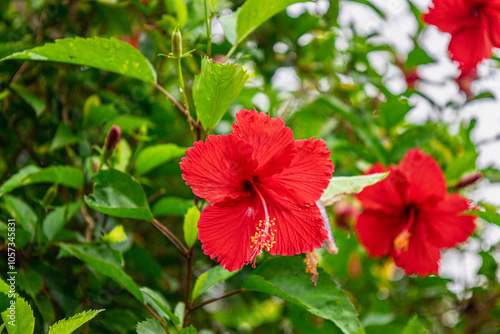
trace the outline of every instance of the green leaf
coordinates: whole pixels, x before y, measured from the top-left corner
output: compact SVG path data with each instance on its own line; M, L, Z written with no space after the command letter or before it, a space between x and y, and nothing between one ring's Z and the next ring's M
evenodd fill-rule
M102 238L102 240L106 242L111 244L115 243L119 243L127 240L127 236L124 229L123 225L119 225L115 227L112 230Z
M178 317L174 315L174 314L170 309L168 304L164 298L158 293L146 287L143 287L140 289L143 295L145 302L150 305L162 311L165 315L167 320L171 320L175 326L181 325Z
M61 320L51 326L49 330L48 334L70 334L87 322L91 320L98 314L105 310L101 309L102 310L91 310L82 312L75 315L70 318Z
M29 304L21 297L17 296L15 303L13 306L15 309L15 314L11 316L10 309L5 310L1 315L6 327L8 334L30 334L34 332L35 319L33 315L33 312Z
M471 171L476 170L476 161L478 154L474 151L468 151L461 155L456 157L451 161L448 162L445 172L445 176L447 180L447 185L452 186L456 184L464 173Z
M42 230L45 236L51 241L57 234L72 217L80 208L82 204L81 200L57 207L47 215L43 221L42 226Z
M427 331L420 321L419 321L417 316L414 316L403 330L403 334L425 334L428 332Z
M434 62L434 59L429 56L422 48L417 45L416 44L414 48L408 55L407 60L404 66L408 69L421 65L429 64Z
M465 212L467 214L471 214L476 216L490 223L500 226L500 214L490 211L486 211L470 210Z
M58 127L54 136L51 143L50 150L52 151L68 146L72 145L79 142L83 139L81 136L75 136L72 132L71 128L67 124L61 123Z
M216 284L229 278L235 275L239 271L230 272L218 265L213 267L201 275L199 277L196 281L192 293L192 300L194 300L205 292L210 288Z
M139 288L130 276L129 276L120 268L113 263L98 258L84 251L80 246L61 243L58 243L59 247L63 250L84 262L99 273L114 280L121 285L135 297L140 301L143 302L144 300Z
M191 325L190 327L186 328L184 328L177 333L178 334L197 334L197 330Z
M175 158L182 157L186 149L187 148L180 147L174 144L162 144L158 145L150 146L140 152L137 158L135 166L137 175L142 175L167 162Z
M315 288L311 282L309 275L305 271L305 265L300 257L285 257L275 258L260 265L243 283L243 287L248 290L258 291L270 294L297 305L318 316L331 321L345 333L359 332L360 325L355 308L351 303L348 296L336 285L322 269L318 269L319 277Z
M150 211L145 193L140 184L129 175L113 169L108 170L101 170L93 177L94 183L94 193L85 198L86 203L93 209L105 214L116 217L147 220L150 221L153 217Z
M32 241L34 236L37 221L37 217L35 213L30 206L20 199L9 195L4 196L4 205L10 215L16 219L16 223L20 225L23 230L27 231L30 234Z
M382 120L384 126L388 131L403 121L406 115L412 108L409 104L407 99L406 99L392 95L386 95L387 101L380 105L380 116Z
M201 214L199 210L195 205L189 209L184 218L184 223L183 227L184 233L184 238L188 247L190 248L195 244L197 237L198 231L197 224Z
M372 185L386 178L389 173L380 173L376 174L366 175L347 177L333 177L329 185L323 194L321 200L325 203L325 207L326 206L330 205L348 195L358 193L363 190L366 186Z
M228 64L222 65L213 63L205 57L202 61L201 73L195 77L193 88L193 97L196 108L197 115L205 130L213 129L234 100L240 93L248 76L245 70L240 65Z
M491 182L500 182L500 170L497 169L491 166L481 170L481 171L484 177L488 179Z
M21 96L23 100L31 106L35 112L37 116L41 115L41 113L45 110L46 106L44 101L24 88L18 85L13 84L9 87L16 92Z
M14 53L0 60L1 61L14 59L59 62L92 67L129 76L147 82L152 83L156 83L156 73L154 69L147 59L136 49L127 43L114 38L103 38L99 37L87 38L75 37L77 38L71 38L55 40L55 43L48 43L43 46Z
M305 2L302 0L275 0L271 1L263 0L247 0L241 7L237 16L237 21L236 32L237 38L235 44L239 44L244 39L260 25L278 13L284 10L290 5L300 2Z
M24 291L30 296L34 299L36 295L40 290L42 286L43 282L43 277L36 271L31 269L19 268L16 284L17 283L20 289Z
M5 182L0 189L0 197L18 187L39 183L54 183L77 189L83 189L84 177L81 171L75 167L65 166L52 166L42 169L35 166L27 166L22 169Z
M148 320L138 323L136 328L137 334L152 334L165 333L165 332L160 323L155 319L148 319Z
M187 212L189 208L193 205L193 200L188 200L176 197L163 197L156 202L153 206L152 211L154 216L157 217L173 215L176 216L184 216Z

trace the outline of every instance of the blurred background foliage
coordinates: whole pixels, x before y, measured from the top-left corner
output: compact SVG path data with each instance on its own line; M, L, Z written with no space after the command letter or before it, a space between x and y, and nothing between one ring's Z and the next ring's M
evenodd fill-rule
M193 204L192 193L182 179L178 164L185 148L192 145L190 130L183 114L150 83L94 68L57 63L12 60L0 62L0 176L3 183L26 166L73 166L83 173L82 188L56 182L30 183L0 195L0 237L7 239L7 220L13 216L27 228L17 228L18 292L32 307L35 318L35 333L45 333L55 321L89 309L106 309L78 331L85 333L135 333L137 324L152 316L143 305L121 285L81 259L83 253L122 269L140 286L146 286L163 296L163 305L179 316L183 314L182 303L186 281L185 261L165 238L143 220L112 217L90 209L84 201L84 195L92 194L95 169L106 134L113 123L122 129L122 138L112 158L114 168L133 176L142 186L153 215L180 237L183 233L183 217ZM396 164L410 148L418 146L435 157L446 174L449 190L467 195L482 177L492 182L500 182L500 171L492 167L480 171L476 169L477 149L469 136L476 122L464 122L453 128L441 117L442 107L431 103L435 117L420 125L408 123L405 117L412 108L408 98L419 93L414 68L434 61L417 43L425 26L420 22L412 53L400 55L390 44L372 42L377 33L361 37L353 26L339 26L337 20L341 4L349 0L331 0L293 17L282 11L265 22L238 45L230 60L246 69L250 78L212 133L228 133L237 110L254 107L283 118L298 139L314 137L325 139L332 153L336 176L358 175L375 162ZM335 280L350 298L367 333L422 333L424 327L431 333L494 333L500 325L497 245L483 241L483 232L499 219L492 203L481 203L491 214L489 223L480 219L472 240L456 252L474 251L482 260L472 285L440 277L407 277L387 259L369 259L354 236L353 223L361 208L350 197L328 208L340 253L335 255L319 251L321 274ZM178 24L182 33L184 50L195 50L190 57L183 58L182 68L192 112L195 108L192 96L193 78L201 71L201 60L208 51L204 1L200 0L1 0L0 5L0 58L59 39L77 37L116 37L139 49L157 71L158 83L181 102L176 61L159 55L172 53L170 35ZM309 313L301 307L263 293L244 292L208 305L192 313L190 322L202 333L335 333L341 331L330 321ZM211 57L219 63L233 46L223 35L224 18L242 5L244 1L210 0L208 11L213 20ZM382 52L398 68L408 87L403 94L394 94L386 86L387 78L373 67L369 55ZM209 289L199 300L206 300L240 288L253 269L247 266L235 275ZM169 157L151 168L140 161L141 152L157 144L169 144ZM195 245L194 274L196 278L215 264L202 253L199 242ZM7 273L6 248L1 245L0 273ZM43 229L36 240L30 240L29 222ZM386 14L368 1L356 0L384 18ZM488 93L463 99L465 104L480 98L492 98ZM419 9L410 3L413 14L421 22ZM447 107L458 111L464 106L451 103ZM78 185L78 175L70 174L66 176ZM88 217L95 222L95 228L88 228ZM78 249L65 248L66 244L78 244Z

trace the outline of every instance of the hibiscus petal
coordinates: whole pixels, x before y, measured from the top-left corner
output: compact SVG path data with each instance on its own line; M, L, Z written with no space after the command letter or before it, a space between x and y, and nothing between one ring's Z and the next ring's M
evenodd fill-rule
M455 32L463 27L464 21L470 19L472 10L465 0L434 0L433 4L428 13L423 15L423 20L429 24L437 26L441 31L451 33Z
M205 208L201 215L198 225L198 237L202 243L202 248L205 254L213 258L218 257L217 262L221 262L221 266L230 271L239 270L245 264L251 253L250 246L250 240L255 232L255 223L259 217L257 216L260 203L256 202L254 197L248 197L242 200L227 200L215 206L209 206Z
M379 173L383 173L389 171L390 169L384 166L384 164L377 162L369 168L363 172L363 175L367 175Z
M404 215L393 215L387 214L381 211L366 211L358 217L356 224L356 229L359 239L366 249L367 249L370 256L380 257L389 254L393 246L394 240L398 234L402 231L406 224L406 220Z
M421 204L427 202L431 202L441 200L445 197L447 191L445 178L441 169L434 159L430 155L426 155L419 149L414 149L409 151L402 161L398 166L398 170L404 174L409 182L408 188L407 189L406 200L409 203Z
M306 140L296 140L297 152L289 167L279 174L276 174L261 181L264 186L273 190L281 197L304 203L309 203L314 202L320 198L332 178L333 168L332 162L329 158L331 153L328 149L324 140L314 140L313 138Z
M435 247L442 248L448 248L456 246L459 243L466 241L475 229L475 217L471 215L462 215L462 212L469 209L469 204L466 199L456 194L449 195L435 207L424 208L419 212L418 221L424 224L427 228L429 240Z
M258 161L258 166L255 174L264 177L278 173L289 166L295 154L295 146L293 134L290 128L286 127L283 121L279 118L270 118L266 113L260 113L256 110L247 110L243 109L236 114L236 121L232 126L232 133L239 138L249 143L254 150L253 154L253 158Z
M384 212L387 214L398 215L402 213L406 208L406 204L404 198L408 185L406 177L397 170L393 169L385 179L373 185L366 187L359 193L355 196L360 200L365 211L372 210Z
M484 9L487 18L489 22L490 33L493 46L500 48L500 1L497 0L495 4L491 3Z
M397 266L403 268L407 274L417 274L423 276L434 274L438 274L439 262L441 255L439 249L433 245L428 240L428 236L426 228L424 224L414 224L410 231L411 235L409 240L408 249L399 254L392 252L391 254Z
M206 142L195 142L192 147L186 151L186 157L182 158L180 166L183 173L182 176L188 186L190 185L194 194L205 199L210 203L215 204L227 198L237 198L248 195L248 190L246 186L246 181L250 180L257 165L256 161L252 157L253 151L252 147L245 142L230 134L231 135L212 136L208 136Z
M473 69L485 58L490 58L492 53L492 41L490 40L489 23L484 13L480 13L479 17L475 18L473 23L464 24L463 28L453 34L448 49L450 54L450 58L458 62L460 70L465 74L469 73Z
M298 204L280 197L271 190L258 186L262 194L265 198L270 218L275 219L276 229L275 238L276 244L268 251L272 255L292 255L314 251L315 248L320 248L324 240L329 238L327 232L324 228L324 223L319 209L315 203L305 204Z

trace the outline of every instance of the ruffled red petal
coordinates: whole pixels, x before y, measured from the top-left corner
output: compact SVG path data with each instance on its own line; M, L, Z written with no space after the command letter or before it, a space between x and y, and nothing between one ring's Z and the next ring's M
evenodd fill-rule
M430 243L439 248L448 248L456 246L459 243L466 241L475 229L475 216L462 214L464 211L469 209L469 204L467 200L457 194L449 195L435 207L424 208L419 211L418 223L427 226L428 236Z
M438 274L439 262L441 255L439 249L430 243L428 239L428 235L426 227L424 224L414 224L410 231L411 235L410 237L407 251L397 254L393 251L391 254L397 266L403 268L407 274L417 274L423 276L434 274Z
M383 180L373 185L366 187L359 193L356 196L361 202L365 211L371 210L383 212L394 215L401 215L406 208L405 195L409 181L397 170L392 170L388 176Z
M266 187L271 189L278 194L278 196L302 203L312 203L319 199L329 184L332 177L333 169L332 161L329 158L331 154L327 147L325 140L315 140L313 138L306 140L297 140L296 143L297 152L289 167L282 172L273 176L259 181Z
M398 166L398 170L405 175L408 182L406 197L406 202L409 204L422 204L428 202L433 202L442 200L445 196L447 192L446 184L446 180L441 169L434 159L429 155L425 155L419 148L410 150Z
M468 20L471 16L472 9L465 0L434 0L433 4L428 13L423 15L423 20L429 24L437 26L441 31L451 33L453 34L463 26L464 21Z
M320 248L324 240L328 238L327 232L324 228L324 223L319 209L315 203L305 204L296 203L280 197L272 191L261 186L259 188L266 201L269 212L270 219L276 218L275 225L276 229L275 238L276 244L268 251L272 255L293 255L312 251L316 248Z
M182 158L180 166L183 173L182 176L188 185L190 185L194 194L205 199L210 203L215 204L227 198L237 198L248 195L248 190L245 186L245 181L251 179L257 163L252 157L254 150L249 144L230 134L217 136L212 135L208 137L205 143L200 141L193 144L193 146L186 151L186 157Z
M293 134L290 128L286 127L284 122L279 118L270 118L266 113L260 113L255 110L246 110L244 109L236 114L236 121L232 126L232 133L239 138L247 142L254 150L253 157L258 163L257 169L254 174L263 177L267 177L282 171L290 165L296 152Z
M402 231L405 226L406 221L404 215L392 215L377 211L366 211L358 217L355 227L359 238L361 242L368 251L369 256L380 257L389 254L393 248L394 239Z
M490 35L491 41L494 47L500 48L500 0L496 0L496 4L489 4L487 8L484 9L489 25Z
M377 162L369 168L363 172L363 175L367 175L379 173L383 173L389 171L389 168L388 168L381 163Z
M251 253L250 246L251 238L255 232L255 225L258 220L264 218L258 216L260 204L253 196L238 201L232 200L227 200L215 206L209 206L205 208L198 223L198 237L201 242L204 253L213 259L218 257L217 261L221 263L221 266L230 271L239 270L245 264Z

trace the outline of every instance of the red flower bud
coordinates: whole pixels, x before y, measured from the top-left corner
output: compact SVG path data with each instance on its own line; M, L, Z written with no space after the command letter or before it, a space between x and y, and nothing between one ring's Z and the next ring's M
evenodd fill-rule
M105 142L105 148L110 151L114 150L119 142L121 137L121 131L120 127L116 125L112 125L112 126L108 132Z

